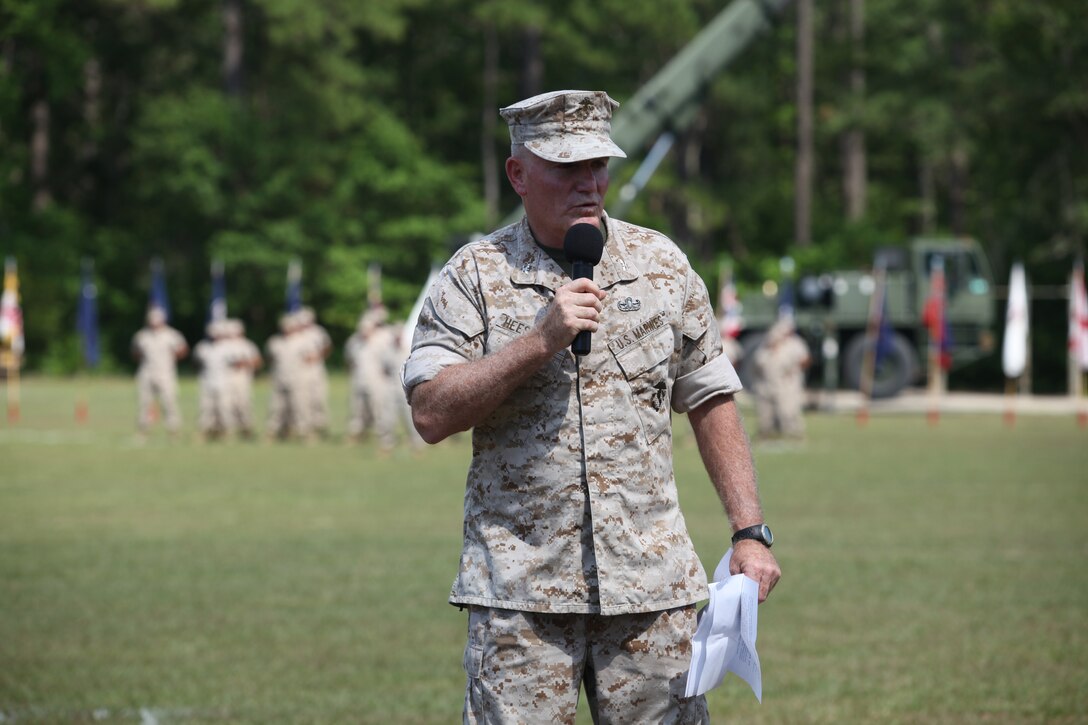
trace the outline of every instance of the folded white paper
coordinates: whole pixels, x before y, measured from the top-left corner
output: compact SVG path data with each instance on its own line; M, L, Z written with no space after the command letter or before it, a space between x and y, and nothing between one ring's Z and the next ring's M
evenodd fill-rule
M714 581L709 585L710 596L708 604L701 610L697 630L692 640L692 654L686 687L685 697L702 695L721 684L726 672L734 672L751 686L756 698L761 702L762 693L760 664L755 647L758 612L758 583L742 574L729 575L729 562L732 552L729 548L714 572Z

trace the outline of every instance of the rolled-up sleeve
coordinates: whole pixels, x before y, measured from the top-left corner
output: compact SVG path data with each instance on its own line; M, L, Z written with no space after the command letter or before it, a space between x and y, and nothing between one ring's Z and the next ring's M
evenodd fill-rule
M720 353L718 356L701 367L677 379L674 384L672 406L676 412L686 413L702 404L715 395L739 392L743 387L733 366L726 355Z
M694 271L689 271L683 315L683 348L672 392L672 407L676 412L685 413L698 406L713 396L738 392L743 387L732 364L724 353L717 323L705 284Z
M478 359L483 353L482 334L485 328L476 286L470 282L474 268L470 255L458 255L446 265L429 291L416 324L411 352L402 369L402 386L409 401L414 387L437 376L445 367Z

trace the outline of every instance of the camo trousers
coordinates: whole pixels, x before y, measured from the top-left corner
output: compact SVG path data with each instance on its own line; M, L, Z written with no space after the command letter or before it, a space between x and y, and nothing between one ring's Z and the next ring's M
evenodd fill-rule
M691 638L697 626L696 607L692 605L665 611L609 616L590 614L546 614L470 606L468 642L463 660L468 677L463 717L464 723L575 723L580 686L584 686L594 723L624 725L639 723L701 724L710 722L705 697L683 698L691 652Z

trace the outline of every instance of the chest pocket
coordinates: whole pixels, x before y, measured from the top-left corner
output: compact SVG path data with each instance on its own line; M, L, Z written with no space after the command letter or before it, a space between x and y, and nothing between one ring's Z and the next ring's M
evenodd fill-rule
M652 443L668 428L671 412L671 388L668 374L670 358L674 347L674 336L671 327L664 327L649 337L635 344L613 353L629 385L634 405L640 417L648 442Z
M514 332L499 325L492 324L488 329L485 354L491 354L501 349L525 333ZM560 375L566 355L566 351L561 351L556 354L535 373L534 377L543 380L551 380Z

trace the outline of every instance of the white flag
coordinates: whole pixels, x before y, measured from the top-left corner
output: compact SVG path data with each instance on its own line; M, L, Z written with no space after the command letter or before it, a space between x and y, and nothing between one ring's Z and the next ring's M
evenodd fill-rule
M1007 378L1018 378L1023 374L1026 367L1028 355L1029 322L1028 296L1025 272L1022 263L1017 262L1011 267L1002 359L1004 373Z

